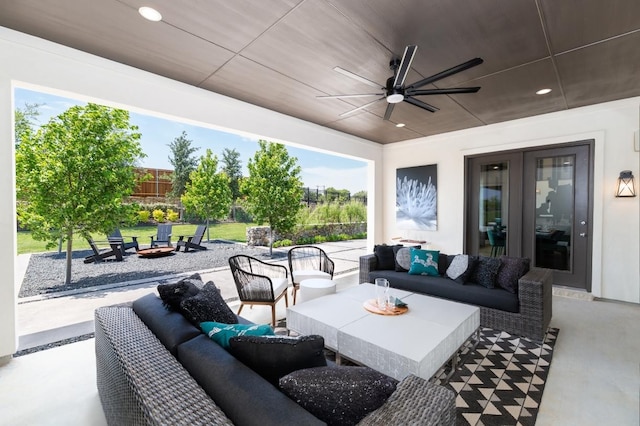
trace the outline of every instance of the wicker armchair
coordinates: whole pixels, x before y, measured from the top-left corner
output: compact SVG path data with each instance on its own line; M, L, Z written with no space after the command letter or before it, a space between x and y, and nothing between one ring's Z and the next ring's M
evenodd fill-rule
M286 305L288 308L288 298L287 294L288 284L288 272L285 266L272 264L264 262L250 256L242 255L237 255L229 258L229 263L241 303L237 313L239 316L245 304L252 305L270 305L272 312L272 326L276 326L275 309L276 303L284 296Z
M332 279L334 271L334 262L328 256L323 249L313 246L297 246L289 250L288 255L289 270L291 273L291 277L293 288L293 303L295 306L296 300L296 294L302 280L313 278L321 278Z

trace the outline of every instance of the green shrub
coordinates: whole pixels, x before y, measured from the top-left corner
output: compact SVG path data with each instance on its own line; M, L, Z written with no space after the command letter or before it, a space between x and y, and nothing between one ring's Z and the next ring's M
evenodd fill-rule
M284 240L279 240L274 242L273 245L274 248L281 247L285 247L294 245L293 244L293 242L289 239L282 239Z
M328 238L321 235L317 235L313 237L313 242L316 243L323 243L328 241Z
M168 221L173 222L178 222L179 220L179 213L171 209L168 209L167 212L166 216Z
M144 223L148 222L150 217L150 212L147 210L142 210L138 211L138 221Z
M314 244L314 238L312 237L301 237L296 240L296 245Z
M152 215L154 220L159 223L165 222L165 212L159 209L155 209L154 211L153 209Z

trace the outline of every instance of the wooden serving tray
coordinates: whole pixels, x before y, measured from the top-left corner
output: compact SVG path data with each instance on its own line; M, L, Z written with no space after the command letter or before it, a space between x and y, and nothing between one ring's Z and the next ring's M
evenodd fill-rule
M383 310L378 307L376 299L371 299L363 302L363 307L368 311L375 314L389 316L394 316L401 315L408 312L408 306L400 307L395 307L391 310Z

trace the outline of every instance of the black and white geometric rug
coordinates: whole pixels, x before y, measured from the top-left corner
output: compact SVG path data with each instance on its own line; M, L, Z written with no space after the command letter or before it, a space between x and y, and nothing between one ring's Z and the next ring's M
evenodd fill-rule
M481 332L480 340L475 350L469 353L470 347L464 350L462 364L451 378L448 384L443 384L456 392L457 418L457 425L502 425L533 426L537 416L559 329L549 328L543 345L524 338L515 337L507 333L485 328ZM447 371L443 371L436 375L436 383L442 384Z

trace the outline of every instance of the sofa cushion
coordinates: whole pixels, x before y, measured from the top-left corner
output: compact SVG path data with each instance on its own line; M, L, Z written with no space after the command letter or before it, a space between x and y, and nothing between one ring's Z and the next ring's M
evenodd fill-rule
M367 367L355 367L338 366L334 367L321 367L298 370L280 379L281 390L304 408L329 425L355 425L369 413L380 407L389 398L396 388L398 381L394 379Z
M395 271L402 272L406 272L411 268L411 263L410 248L408 247L394 246L395 262Z
M438 260L438 269L439 275L444 276L446 276L446 271L455 257L455 255L448 255L441 252L439 255Z
M502 264L501 260L499 258L491 257L479 256L476 263L473 274L470 280L475 283L488 288L495 288L497 276Z
M269 325L263 324L228 324L208 321L200 323L200 327L204 333L214 341L224 348L229 348L229 341L232 337L246 335L255 336L274 335L273 329Z
M220 294L220 292L213 282L207 282L199 293L194 296L184 299L180 305L181 310L187 319L189 319L194 325L199 326L200 323L210 321L229 324L233 324L238 323L237 317L231 310Z
M182 279L176 283L160 284L157 286L157 290L165 306L175 311L180 312L180 303L186 298L194 296L199 293L203 284L200 274L196 273L188 277Z
M461 285L446 277L440 277L413 275L401 272L376 270L370 272L369 278L372 282L377 278L386 278L389 282L391 287L404 290L443 298L451 300L515 313L519 312L519 303L518 296L500 288L491 289L472 283Z
M229 351L238 359L251 368L275 386L277 386L280 378L294 371L305 368L318 367L327 365L326 359L324 355L324 340L322 336L314 335L294 337L280 336L257 336L241 335L236 337L232 337L229 342Z
M518 280L528 272L530 263L530 258L525 258L511 257L504 255L499 258L502 264L497 275L496 282L497 286L511 293L516 294L518 293Z
M454 257L446 271L446 276L451 279L460 284L464 284L470 281L470 279L473 274L476 260L474 256L459 254Z
M376 257L377 263L377 269L386 270L395 270L395 260L394 247L401 247L401 245L390 246L385 244L374 246L374 253Z
M412 248L421 249L421 246L419 245L409 247L405 247L401 245L393 246L395 261L395 270L401 272L406 272L410 269L411 265L411 261L410 250Z
M272 426L291 425L319 425L323 423L233 356L226 350L202 334L201 335L179 346L177 357L190 374L231 420L234 424L241 425Z
M162 300L156 294L151 293L141 297L133 302L132 307L134 311L137 315L156 336L169 351L175 356L179 344L202 334L200 329L191 324L184 316L179 313L170 310L165 307Z
M427 275L438 276L438 261L439 251L429 250L422 250L414 248L410 248L411 265L408 273L412 275Z
M318 270L300 270L292 272L293 282L297 284L301 283L304 279L331 279L331 275L326 272ZM274 290L274 294L276 293Z

